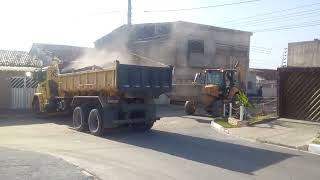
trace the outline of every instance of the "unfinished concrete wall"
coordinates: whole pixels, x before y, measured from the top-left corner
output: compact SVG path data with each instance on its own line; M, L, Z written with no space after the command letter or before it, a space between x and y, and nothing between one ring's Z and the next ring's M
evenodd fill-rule
M288 66L297 67L320 67L320 42L319 40L315 40L313 41L302 42L290 43L288 45Z
M121 51L133 52L141 57L133 56L129 57L137 64L150 65L158 65L154 61L160 62L161 64L172 65L176 68L173 78L173 83L187 83L192 81L196 72L199 72L207 68L233 68L237 61L240 63L243 75L243 85L246 86L246 79L249 66L249 50L251 33L234 30L215 27L179 21L171 23L154 23L133 25L130 31L126 28L121 27L104 37L94 42L97 49L112 49L126 53Z
M176 38L177 44L177 61L178 67L187 67L193 69L220 68L233 68L237 61L240 63L243 75L243 84L247 84L246 81L247 74L249 67L249 52L250 40L251 34L246 32L241 32L239 31L200 25L194 24L193 23L177 22L174 27L172 36ZM203 52L197 53L191 53L188 46L190 41L194 41L203 42L204 48ZM193 79L194 75L194 72L187 69L185 70L190 73L184 74L184 78Z
M166 38L147 40L149 41L133 41L130 46L130 49L136 54L141 56L140 61L141 64L160 65L162 64L167 65L171 65L175 66L177 64L176 61L176 47L175 40L168 37L164 37Z

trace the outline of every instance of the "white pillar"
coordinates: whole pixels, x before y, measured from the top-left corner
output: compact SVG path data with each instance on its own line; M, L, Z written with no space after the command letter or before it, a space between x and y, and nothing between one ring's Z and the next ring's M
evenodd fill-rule
M232 103L229 103L229 117L233 116L232 115Z

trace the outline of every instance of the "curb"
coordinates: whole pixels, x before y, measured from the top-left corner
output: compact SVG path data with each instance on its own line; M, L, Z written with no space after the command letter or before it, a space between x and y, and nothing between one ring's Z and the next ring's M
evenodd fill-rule
M228 134L230 134L228 129L227 129L215 122L215 118L212 122L211 120L211 124L210 124L212 128L213 128L218 131L221 132Z
M268 144L279 146L287 148L294 149L301 151L308 151L308 145L299 146L295 146L279 143L278 143L266 140L258 138L257 137L256 142L258 142Z
M277 120L279 118L277 117L271 117L269 118L263 119L263 120L252 123L250 124L249 122L248 127L249 127L254 125L266 123Z
M232 135L227 128L225 128L217 123L215 122L215 118L210 124L212 128L219 132L239 138L249 141L253 142L257 142L266 144L275 145L281 147L298 150L299 151L309 152L310 153L320 155L320 144L312 144L301 146L292 146L273 142L258 138L256 139L251 139L243 138L239 136Z
M312 153L320 155L320 144L309 144L308 149L309 152Z

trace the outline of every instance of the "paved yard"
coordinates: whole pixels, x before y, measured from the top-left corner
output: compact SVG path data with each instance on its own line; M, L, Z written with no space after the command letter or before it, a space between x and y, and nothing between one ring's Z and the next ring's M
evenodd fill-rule
M255 140L262 142L267 142L272 144L276 144L288 147L294 148L298 148L302 149L306 148L306 145L310 144L320 131L320 124L303 121L292 120L286 119L280 119L269 122L255 125L251 127L234 128L228 129L229 133L235 136Z
M71 118L62 117L39 119L27 114L0 115L0 146L39 152L50 154L63 159L86 170L102 179L162 179L199 179L203 180L222 179L264 179L268 180L273 179L320 179L319 169L320 161L320 156L258 143L250 142L217 133L210 127L210 118L194 116L185 116L181 108L177 106L160 106L159 115L163 117L150 132L142 133L134 133L127 129L116 130L102 138L93 136L89 134L76 132L70 128Z

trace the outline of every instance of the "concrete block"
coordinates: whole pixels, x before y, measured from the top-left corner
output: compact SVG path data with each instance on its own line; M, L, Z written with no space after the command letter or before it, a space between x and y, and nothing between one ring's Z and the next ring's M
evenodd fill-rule
M245 120L241 121L238 119L231 117L228 118L228 123L235 126L242 126L247 125L247 121L243 121Z
M319 154L320 156L320 144L309 144L308 151L312 153Z

